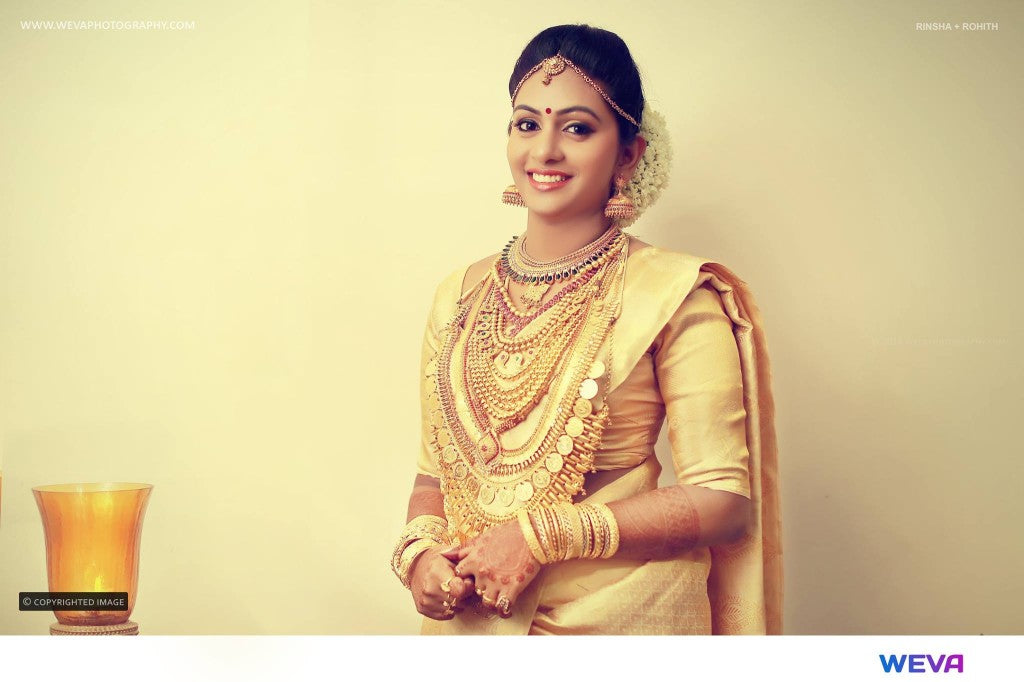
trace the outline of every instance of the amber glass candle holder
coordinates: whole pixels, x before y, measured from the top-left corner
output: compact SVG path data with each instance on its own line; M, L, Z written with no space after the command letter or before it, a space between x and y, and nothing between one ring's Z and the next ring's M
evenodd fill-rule
M128 611L53 611L59 623L68 626L105 626L126 623L134 607L137 588L140 545L142 524L152 485L135 483L89 483L38 486L32 489L41 514L45 535L49 592L128 592Z

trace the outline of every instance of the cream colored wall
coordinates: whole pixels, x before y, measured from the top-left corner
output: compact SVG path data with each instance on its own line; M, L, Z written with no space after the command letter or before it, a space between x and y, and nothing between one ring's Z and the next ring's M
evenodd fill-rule
M500 248L524 217L496 201L509 176L503 156L509 70L524 42L546 25L583 20L618 31L635 51L652 103L668 118L676 152L672 189L637 227L641 238L720 260L750 282L765 316L775 375L783 482L788 633L1023 633L1022 463L1015 432L1021 401L1020 271L1022 196L1022 8L1018 2L907 1L899 3L790 2L517 4L505 2L233 3L4 3L0 8L0 206L0 440L4 488L0 529L0 634L45 633L52 614L16 612L13 592L45 589L43 538L30 486L56 482L126 480L155 484L143 535L140 591L134 616L146 633L413 633L419 624L409 599L387 568L391 544L403 521L417 443L417 364L421 331L434 285L452 269ZM19 28L21 19L127 19L196 21L190 31L32 31ZM999 22L995 31L918 31L916 21Z

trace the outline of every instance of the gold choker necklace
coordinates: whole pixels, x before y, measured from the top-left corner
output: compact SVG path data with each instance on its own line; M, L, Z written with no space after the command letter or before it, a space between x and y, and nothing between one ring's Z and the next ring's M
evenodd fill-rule
M614 223L596 239L573 252L552 261L545 262L535 261L525 250L526 237L515 237L504 247L501 257L501 264L508 275L516 282L529 284L542 282L553 283L573 276L588 269L599 259L611 250L618 236L623 233Z

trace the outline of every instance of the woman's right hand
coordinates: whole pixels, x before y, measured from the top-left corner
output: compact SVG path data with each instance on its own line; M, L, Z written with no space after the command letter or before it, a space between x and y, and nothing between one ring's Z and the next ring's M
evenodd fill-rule
M421 554L414 562L411 568L410 586L417 610L423 615L436 620L450 620L456 612L461 611L466 601L475 596L473 579L457 577L454 572L455 563L446 558L441 553L449 547L432 547Z

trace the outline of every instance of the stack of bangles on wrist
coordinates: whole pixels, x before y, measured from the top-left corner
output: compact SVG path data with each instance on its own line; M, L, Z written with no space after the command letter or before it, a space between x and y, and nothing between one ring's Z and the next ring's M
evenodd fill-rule
M572 559L587 559L610 558L617 552L619 544L619 529L614 515L607 505L590 503L575 504L564 502L548 507L541 507L532 511L520 510L517 517L528 547L536 560L542 565Z
M419 555L433 547L452 544L447 532L447 522L444 518L433 515L421 515L414 518L406 525L395 546L391 563L392 569L406 588L411 588L409 571L412 564Z

